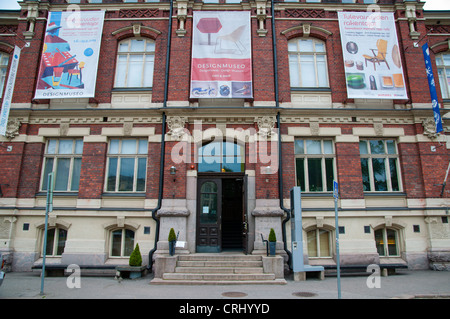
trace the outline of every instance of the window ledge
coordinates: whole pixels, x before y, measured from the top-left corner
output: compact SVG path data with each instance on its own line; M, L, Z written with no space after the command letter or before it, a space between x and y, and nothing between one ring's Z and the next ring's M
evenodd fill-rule
M144 92L152 91L152 87L134 87L124 88L116 87L118 88L114 88L110 91L115 92L131 92L146 91Z
M331 94L331 89L327 87L320 87L316 88L314 87L304 87L306 88L300 87L291 87L291 92L330 92Z
M109 192L108 193L104 193L103 192L102 197L145 197L145 192L140 193L132 192Z
M364 196L371 197L371 196L376 197L391 196L396 197L394 196L402 197L406 197L406 193L404 192L383 192L379 191L381 192L364 192Z

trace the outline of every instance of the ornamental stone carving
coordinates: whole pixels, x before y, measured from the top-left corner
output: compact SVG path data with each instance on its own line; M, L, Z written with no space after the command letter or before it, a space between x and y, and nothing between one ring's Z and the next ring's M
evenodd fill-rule
M258 133L261 137L266 138L270 138L272 135L272 129L274 129L276 120L275 117L265 116L257 119L258 131Z
M435 122L433 118L426 118L422 123L423 129L424 127L424 133L422 133L432 139L437 137L436 128Z
M186 121L186 117L174 116L172 117L168 117L167 122L168 128L169 130L167 134L172 136L172 139L176 140L180 140L183 136L185 133L185 129L184 129Z
M7 126L5 136L7 139L11 140L17 136L19 135L19 130L21 125L20 121L16 118L12 119L10 119L7 124Z

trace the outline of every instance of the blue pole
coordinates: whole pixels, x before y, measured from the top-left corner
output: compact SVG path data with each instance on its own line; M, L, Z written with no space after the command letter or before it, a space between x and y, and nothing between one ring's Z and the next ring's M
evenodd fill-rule
M46 208L45 217L44 239L43 248L43 260L41 276L41 287L40 294L44 296L44 284L45 274L46 252L47 242L48 220L48 215L53 209L52 203L53 199L53 173L48 173L47 190Z

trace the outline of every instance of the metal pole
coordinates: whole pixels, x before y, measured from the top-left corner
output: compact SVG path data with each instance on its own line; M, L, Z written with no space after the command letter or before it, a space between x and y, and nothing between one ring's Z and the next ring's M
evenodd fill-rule
M47 242L48 220L48 215L53 209L53 203L52 205L53 197L53 173L48 173L47 190L46 208L45 217L44 239L43 248L43 260L41 276L41 287L40 294L44 296L44 286L45 274L46 252Z
M339 243L339 234L338 215L338 200L336 196L335 199L335 218L336 238L336 259L337 279L338 299L341 299L341 292L340 273L340 262Z
M338 196L339 198L338 184L335 180L333 183L333 195L335 203L335 222L336 244L336 259L337 279L338 299L341 299L341 292L340 273L340 263L339 242L339 234L338 213Z

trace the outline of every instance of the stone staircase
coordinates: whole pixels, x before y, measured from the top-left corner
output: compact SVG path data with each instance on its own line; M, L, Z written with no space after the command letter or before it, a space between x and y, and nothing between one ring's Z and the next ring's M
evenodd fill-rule
M232 254L194 254L190 255L178 255L174 272L167 272L162 275L162 278L155 278L150 282L153 284L192 284L196 285L201 284L286 284L285 278L276 278L275 273L265 273L264 270L262 256L254 255Z

